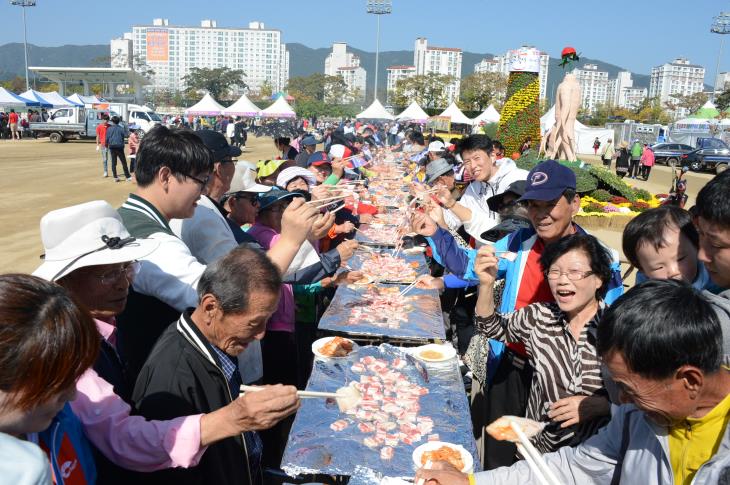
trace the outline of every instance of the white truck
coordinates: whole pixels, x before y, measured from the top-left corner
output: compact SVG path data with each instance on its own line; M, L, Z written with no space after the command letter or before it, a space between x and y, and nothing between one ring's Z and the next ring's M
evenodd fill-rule
M148 107L134 104L109 102L110 103L104 103L89 105L85 108L108 112L112 116L118 116L129 125L136 125L146 133L156 125L162 123L162 119L153 110ZM55 109L50 112L50 120L54 123L78 123L79 117L78 110L81 108L71 107Z
M96 127L103 122L103 115L118 115L114 111L104 110L94 108L77 107L63 108L53 111L48 121L44 122L30 122L30 130L41 137L48 136L51 142L60 143L67 141L69 139L87 139L96 137ZM126 122L122 121L121 125L127 132L127 126Z

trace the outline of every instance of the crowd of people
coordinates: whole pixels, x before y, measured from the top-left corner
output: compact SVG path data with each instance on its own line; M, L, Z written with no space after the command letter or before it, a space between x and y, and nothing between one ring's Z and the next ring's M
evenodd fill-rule
M132 163L128 169L118 119L96 131L102 157L111 156L114 179L118 158L128 181L133 174L136 187L119 209L100 199L50 211L40 221L43 261L32 274L0 274L0 457L0 482L17 485L49 483L275 484L269 472L278 469L291 424L310 374L317 323L337 286L354 283L364 276L346 263L360 248L353 235L382 209L363 201L367 188L349 181L372 179L383 159L398 160L413 200L407 219L414 243L423 245L431 271L417 286L439 290L447 337L467 365L472 421L482 472L466 474L441 461L415 474L427 484L537 483L539 479L514 444L493 439L484 429L502 415L524 416L540 424L540 431L530 439L561 483L723 484L730 469L730 291L730 174L720 174L702 188L691 211L670 205L648 210L633 219L623 231L623 254L639 272L634 286L626 292L617 252L573 221L581 206L574 171L553 160L542 161L528 172L506 156L500 142L480 133L451 141L424 135L416 125L343 123L324 127L321 134L302 124L296 136L274 138L278 159L245 162L235 128L193 129L159 126L129 142ZM346 185L355 192L342 200L331 196ZM241 385L257 385L259 391L240 393Z

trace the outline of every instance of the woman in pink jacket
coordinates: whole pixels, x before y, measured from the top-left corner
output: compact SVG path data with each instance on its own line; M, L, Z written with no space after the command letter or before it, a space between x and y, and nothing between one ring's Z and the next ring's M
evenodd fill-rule
M655 162L655 156L653 150L647 145L649 144L644 144L643 150L641 158L641 175L644 180L647 181L649 177L652 168Z

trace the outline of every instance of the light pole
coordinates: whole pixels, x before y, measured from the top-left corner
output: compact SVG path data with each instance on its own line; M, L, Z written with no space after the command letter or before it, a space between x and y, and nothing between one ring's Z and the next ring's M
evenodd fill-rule
M392 11L392 0L367 0L367 13L376 15L377 21L376 44L376 49L374 81L374 100L377 100L378 77L379 61L379 47L380 25L380 16L390 14Z
M26 7L32 7L36 5L36 0L10 0L10 5L20 6L22 9L23 22L24 36L24 48L25 64L25 68L26 90L30 89L29 81L28 64L27 32L26 23Z
M713 83L713 93L712 100L716 99L718 89L717 82L719 75L720 65L724 43L724 35L730 34L730 12L721 12L713 21L710 31L713 33L720 34L721 36L720 48L716 65L715 79Z

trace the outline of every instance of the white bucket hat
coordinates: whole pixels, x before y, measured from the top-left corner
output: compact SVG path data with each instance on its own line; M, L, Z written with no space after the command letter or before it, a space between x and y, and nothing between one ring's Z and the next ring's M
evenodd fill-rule
M89 266L121 263L135 260L148 255L157 248L158 243L148 239L132 238L124 226L121 218L107 201L97 200L52 211L43 216L40 223L40 231L45 253L43 257L44 261L32 274L49 281L55 281L80 268Z
M257 167L254 163L246 161L238 161L235 165L235 169L230 188L227 194L231 195L237 192L242 192L261 193L270 191L273 187L256 183L257 171Z
M316 178L312 172L304 168L297 166L289 167L280 172L276 180L276 185L285 190L289 182L298 177L300 177L304 179L310 188L317 184Z

